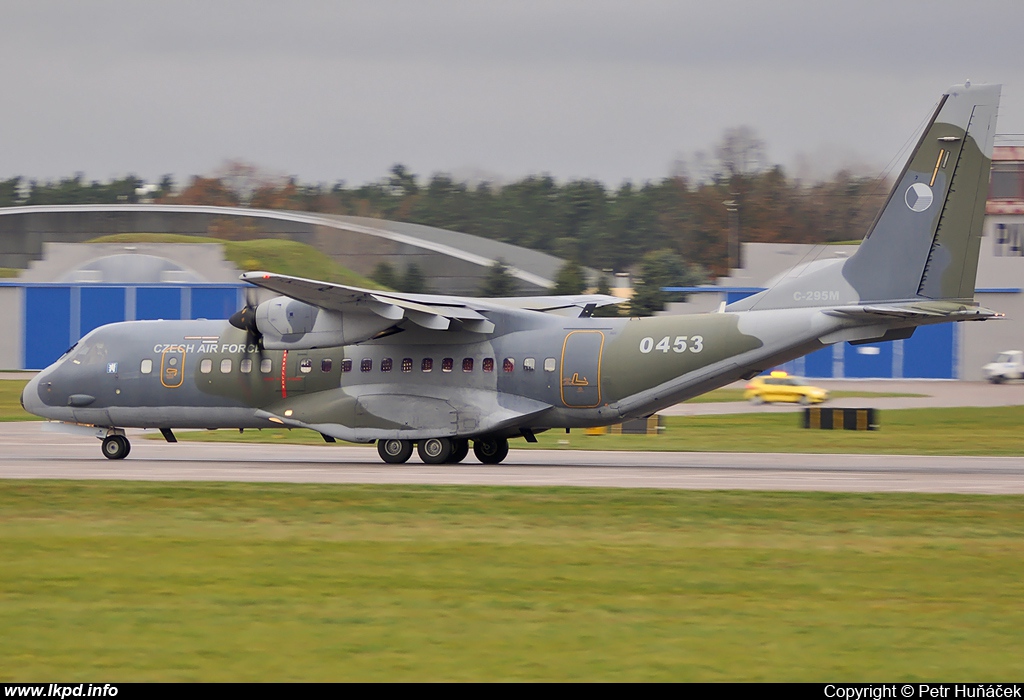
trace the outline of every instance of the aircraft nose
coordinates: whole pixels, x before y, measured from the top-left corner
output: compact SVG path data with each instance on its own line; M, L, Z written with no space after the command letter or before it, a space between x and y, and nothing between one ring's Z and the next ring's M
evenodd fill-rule
M39 397L38 390L40 381L41 373L39 373L29 381L23 390L20 399L23 409L27 412L36 415L42 415L41 412L43 404Z

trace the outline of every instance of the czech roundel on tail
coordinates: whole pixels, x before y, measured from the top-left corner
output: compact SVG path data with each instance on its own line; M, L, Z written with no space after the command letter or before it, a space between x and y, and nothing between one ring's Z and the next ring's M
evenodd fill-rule
M873 342L907 338L921 325L992 318L1000 314L980 307L973 300L1000 87L967 83L946 92L857 253L847 259L815 261L796 267L770 289L732 304L717 313L643 318L593 318L593 308L625 300L601 295L485 299L381 292L262 272L245 273L241 278L280 296L241 309L229 320L123 322L96 328L28 383L21 399L27 411L102 439L102 453L113 460L125 457L131 449L124 428L159 428L170 442L175 428L304 428L319 432L329 441L375 442L385 463L402 463L416 450L423 461L436 464L462 461L471 446L480 462L499 463L507 456L509 438L532 439L543 430L600 426L642 416L838 342Z

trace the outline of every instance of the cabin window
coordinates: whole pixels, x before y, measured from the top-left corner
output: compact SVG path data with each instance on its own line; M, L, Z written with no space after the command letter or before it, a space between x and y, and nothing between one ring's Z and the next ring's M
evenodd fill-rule
M515 364L513 358L505 358L503 361L503 371L507 373L513 373Z
M544 362L544 370L547 372L554 372L556 368L556 358L546 358Z
M208 374L212 371L212 360L208 358L202 360L200 364L200 369L201 373Z
M384 358L381 362L381 372L391 372L393 367L393 363L392 358Z
M525 358L523 362L523 367L524 371L535 371L536 367L536 360L533 358Z
M413 362L412 358L403 358L402 363L402 372L407 373L411 372L413 368Z
M227 358L226 358L221 361L220 366L220 372L224 374L230 373L232 369L232 360Z
M462 368L463 372L469 373L473 371L474 362L473 358L464 358L462 364Z
M494 372L494 358L484 358L482 362L482 371L486 373Z
M352 371L353 364L351 359L342 359L342 372L348 373Z
M442 372L453 372L454 362L453 358L443 358L442 363Z
M272 367L273 363L271 359L268 358L261 360L260 368L260 372L264 374L268 374L272 371Z
M312 366L313 364L311 359L305 358L300 362L299 367L299 371L304 374L309 374L312 370Z
M333 363L332 359L328 358L326 359L322 359L321 364L321 371L324 373L330 373L333 367Z
M424 358L421 363L421 372L431 372L433 363L431 358Z
M368 358L361 360L360 368L361 372L370 372L372 369L372 359Z
M143 374L151 374L153 367L153 359L145 359L141 361L140 372Z
M252 360L248 358L240 360L239 366L240 372L244 374L249 374L252 370Z

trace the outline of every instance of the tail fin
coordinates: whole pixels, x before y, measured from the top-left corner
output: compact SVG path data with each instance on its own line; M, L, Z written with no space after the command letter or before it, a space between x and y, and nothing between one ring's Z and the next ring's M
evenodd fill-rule
M988 185L1000 85L973 85L969 83L948 89L858 252L844 264L843 275L862 301L906 300L918 298L973 300Z

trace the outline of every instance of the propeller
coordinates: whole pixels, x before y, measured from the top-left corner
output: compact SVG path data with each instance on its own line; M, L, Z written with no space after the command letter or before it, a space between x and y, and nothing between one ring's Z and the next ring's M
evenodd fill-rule
M256 321L256 315L258 303L256 296L256 287L248 287L245 291L245 306L234 314L228 319L230 324L236 328L246 332L246 349L243 357L249 358L249 348L254 345L257 347L259 359L263 360L263 351L262 334L259 330Z

